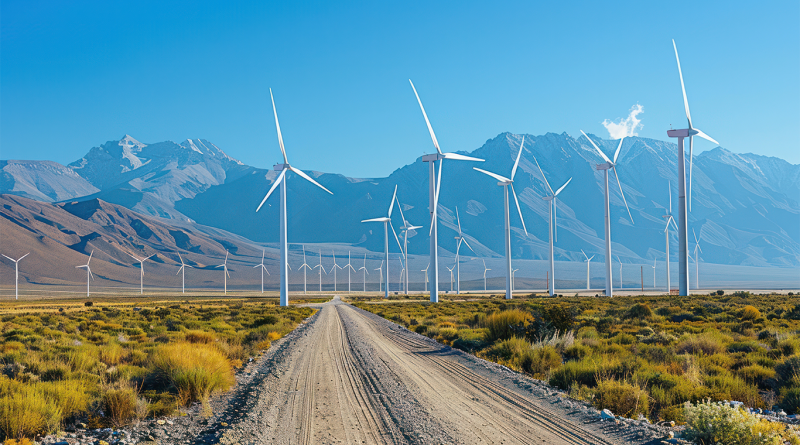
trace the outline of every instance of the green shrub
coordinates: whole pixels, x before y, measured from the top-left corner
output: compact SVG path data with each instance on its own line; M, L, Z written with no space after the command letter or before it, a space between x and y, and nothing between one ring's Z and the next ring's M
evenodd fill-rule
M120 389L112 389L105 392L102 397L102 402L105 414L115 427L120 427L126 424L131 420L137 417L137 406L138 402L136 392L131 388L124 388Z
M192 343L213 344L216 340L216 335L212 332L203 331L199 330L188 330L184 332L184 340L187 342Z
M568 390L574 384L582 385L590 387L596 386L596 376L598 369L598 365L593 361L587 359L582 361L570 361L565 363L561 366L551 372L549 380L549 384L564 390Z
M56 403L31 386L20 386L10 392L0 395L0 430L6 438L16 439L29 438L54 432L58 429L62 416L61 411Z
M542 346L531 349L525 352L521 358L520 362L522 370L539 378L546 378L552 369L556 368L561 365L562 361L561 356L555 348L551 346Z
M629 319L643 319L647 320L652 319L653 313L650 307L645 303L637 303L630 308L625 315L624 318Z
M487 317L484 323L484 327L488 329L486 336L487 341L492 342L511 338L514 333L512 327L519 326L524 326L528 324L532 318L531 314L518 309L511 309L498 312Z
M753 306L749 305L743 308L740 317L743 320L755 320L761 317L761 312Z
M599 409L609 409L615 414L630 418L634 418L640 414L649 414L649 397L648 393L645 389L638 385L614 379L606 379L598 382L595 392L594 404Z
M686 338L680 341L675 348L677 353L682 354L686 353L691 354L704 354L709 355L723 352L724 348L720 341L715 337L709 334L699 334L701 335Z
M685 418L687 426L683 437L700 444L736 444L749 445L764 444L777 445L785 443L782 434L785 430L785 426L780 423L774 423L761 419L739 408L732 408L729 404L707 401L694 405L688 401L685 405Z
M182 343L173 343L157 347L153 355L152 360L156 373L171 383L177 391L180 401L186 406L193 402L198 401L206 404L211 394L217 391L227 390L234 382L233 372L231 364L227 357L216 348L210 345Z

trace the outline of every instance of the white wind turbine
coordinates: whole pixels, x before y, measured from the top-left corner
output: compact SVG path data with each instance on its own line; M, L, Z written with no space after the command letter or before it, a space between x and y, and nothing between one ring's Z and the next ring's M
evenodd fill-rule
M177 272L176 271L176 276L177 274L182 272L182 293L185 293L185 270L186 266L191 268L192 266L185 264L180 253L178 253L180 261L181 261L181 266ZM263 291L263 283L262 285L262 293Z
M383 289L383 265L385 260L381 260L381 263L379 267L373 270L379 271L379 291ZM387 285L386 297L388 298L388 287Z
M586 289L589 290L590 288L590 263L592 259L593 259L595 255L591 256L593 257L588 257L582 249L581 250L581 251L584 255L586 259L585 261L587 264L587 274Z
M24 258L29 255L30 252L24 255L18 259L16 260L3 254L3 256L10 260L10 261L14 262L15 266L15 300L18 300L18 270L19 262Z
M512 289L511 288L513 294L514 285L515 281L514 280L515 272L519 270L520 269L513 269L511 272L511 277L512 277L511 281Z
M385 289L385 298L388 298L389 294L389 241L388 234L389 228L391 228L397 243L401 250L403 249L391 224L391 217L396 198L397 190L397 184L394 190L393 196L390 202L390 206L386 217L382 217L364 220L360 221L363 223L368 222L382 222L384 226L384 260L386 264L386 270L381 272L383 277L385 273L385 280L386 284Z
M93 279L94 281L93 275L90 268L90 262L93 254L93 250L92 250L86 264L84 265L76 266L76 268L86 268L87 272L87 296L88 298L90 293L89 290L90 277L92 281Z
M155 254L149 256L142 259L139 258L129 253L127 254L140 263L140 294L143 294L143 280L144 272L143 265L144 261L154 256ZM87 268L88 266L88 261L87 263Z
M398 287L398 291L402 291L403 289L403 285L404 281L403 280L406 270L406 265L403 259L403 255L401 253L399 256L399 260L401 265L401 269L399 277ZM407 294L407 289L406 292Z
M319 275L319 292L322 292L321 282L322 278L322 274L324 271L327 275L327 273L321 263L321 251L320 249L319 256L319 265L313 267L321 269L318 271Z
M474 167L473 169L498 180L498 185L503 187L504 196L503 200L504 204L505 226L504 228L505 238L506 270L506 299L511 299L513 286L512 281L511 251L511 237L509 207L509 193L508 188L510 185L512 194L514 198L526 237L528 235L517 196L514 190L513 183L514 177L516 173L523 148L524 142L524 136L523 136L518 155L512 169L511 178L507 178L491 172Z
M306 256L305 252L304 245L302 246L303 252L303 263L300 267L301 270L303 270L304 278L304 292L302 293L306 294L307 292L307 271L311 271L313 269L307 264L306 260Z
M670 263L670 241L669 232L670 222L678 231L678 228L672 215L671 185L671 181L668 185L669 207L669 212L661 217L666 218L666 223L664 231L665 235L665 252L666 258L665 262L666 270L666 289L668 295L671 291Z
M654 275L653 278L654 278L653 285L654 290L656 287L656 271L657 259L654 259L654 265L652 266Z
M336 273L337 268L340 269L344 269L336 263L335 251L332 250L333 258L333 264L332 269L334 273L334 292L337 292L337 271Z
M441 177L443 162L445 159L483 162L483 160L454 153L443 153L439 145L421 101L413 84L409 78L411 85L419 104L432 140L433 144L438 153L423 156L422 160L429 163L429 211L431 216L430 243L430 262L433 266L431 271L430 302L438 302L438 235L437 228L438 224L437 214L438 202L440 193ZM438 177L436 174L435 162L439 161Z
M469 249L475 254L475 252L469 244L464 236L461 228L460 219L457 208L456 206L456 211L458 230L458 234L455 238L457 242L457 246L455 255L456 259L456 293L460 295L460 253L459 253L462 242L466 244Z
M699 245L699 240L696 235L696 234L693 228L693 235L695 239L696 245L694 251L695 256L696 272L696 289L700 290L699 283L699 260L698 251L702 253L702 250ZM701 236L702 234L702 229L701 231Z
M686 184L684 138L688 137L690 146L689 161L689 210L691 210L691 190L693 155L693 136L698 136L718 145L719 143L703 132L693 126L688 104L687 96L676 45L673 39L673 45L680 78L686 117L688 122L688 129L674 130L668 130L668 136L678 138L678 192L679 196L677 225L678 229L679 259L679 296L688 296L689 288L689 275L688 271L689 263L688 240L688 233L685 190Z
M396 199L397 205L401 215L403 221L403 225L401 228L401 233L404 239L402 250L405 266L405 285L404 287L406 296L408 293L408 263L408 232L421 228L423 226L414 226L409 222L405 219L403 209L402 211L402 206L397 198Z
M227 277L229 277L230 276L227 268L227 261L229 252L226 249L226 256L224 261L223 264L217 266L214 268L218 268L222 267L223 268L224 276L224 293L227 294ZM263 278L263 273L262 276Z
M429 291L428 290L428 270L430 266L430 262L426 267L426 268L421 270L423 273L424 271L425 279L425 292Z
M450 273L450 292L454 291L453 290L453 284L454 280L453 271L455 267L455 263L453 267L446 267L447 269Z
M554 296L555 292L554 288L555 284L554 273L554 228L555 230L555 239L557 242L557 195L571 182L572 178L569 178L567 182L562 185L558 190L554 192L544 174L535 157L533 156L535 161L549 192L549 195L542 198L544 200L549 202L549 208L550 212L549 221L549 247L550 269L549 278L550 282L548 286L550 296Z
M280 306L288 306L288 296L289 292L288 285L288 239L287 216L286 179L286 172L291 171L331 194L333 193L318 183L305 173L289 164L284 145L280 128L276 109L271 89L270 92L275 120L279 144L283 157L283 164L276 164L273 169L281 172L256 210L257 213L279 184L280 184L280 238L281 243L280 250L280 254L281 258L280 263Z
M626 201L616 169L616 163L625 137L620 139L620 142L615 152L613 161L611 161L589 137L581 130L582 133L606 162L602 164L597 165L595 169L604 171L604 186L605 233L605 238L606 246L605 259L606 277L605 292L607 297L613 297L611 244L610 209L610 192L608 182L609 169L613 170L618 183L618 186L630 218L633 225L633 219Z
M366 266L366 252L364 255L364 265L360 268L357 270L363 270L363 292L366 292L366 274L368 274L368 272Z
M623 288L623 284L622 275L623 264L618 256L616 256L619 264L619 274L620 284L619 288L621 289Z
M351 272L357 272L354 268L351 263L351 253L352 252L348 251L348 262L344 268L348 270L348 293L351 293Z
M486 292L487 288L487 283L486 285L487 280L486 276L487 272L492 269L490 269L486 267L485 260L482 258L479 259L483 261L484 270L483 274L484 288L484 292ZM477 260L480 258L472 258L472 260Z
M270 274L266 267L264 263L265 255L265 249L262 249L262 260L260 264L253 266L253 268L260 268L261 270L261 293L265 292L264 291L264 273L265 271L269 277Z

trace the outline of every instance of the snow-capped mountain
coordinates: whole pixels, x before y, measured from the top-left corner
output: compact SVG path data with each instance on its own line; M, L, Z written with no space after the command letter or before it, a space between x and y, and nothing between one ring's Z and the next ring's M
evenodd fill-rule
M97 198L155 216L194 221L231 232L258 242L278 242L278 196L272 197L258 214L254 210L276 177L275 171L245 166L206 140L143 144L128 136L95 148L69 167L99 190L83 199ZM702 261L726 264L800 266L800 167L776 158L734 153L718 148L695 156L689 228L701 239ZM512 245L514 258L547 259L548 236L546 191L534 155L554 189L574 178L558 198L557 260L582 260L581 248L590 255L603 252L603 173L594 168L602 160L583 135L577 139L565 134L548 133L540 136L527 135L515 184L529 236L525 236L512 199ZM291 174L288 183L290 243L337 242L382 251L383 229L379 224L363 224L359 221L384 214L396 183L406 219L425 228L409 236L409 250L420 255L428 251L428 168L419 158L385 178L355 179L329 173L307 172L334 193L333 197ZM633 219L632 225L613 176L610 180L613 252L625 263L664 258L664 215L669 202L668 187L671 182L673 206L677 206L677 149L674 143L636 137L625 139L617 167ZM503 216L502 189L491 179L471 169L476 166L503 175L509 175L523 136L504 132L468 154L486 162L445 162L441 181L439 248L453 252L457 209L470 244L479 255L503 255ZM589 135L610 157L619 143ZM671 252L675 261L678 239L673 230ZM395 212L395 228L403 223Z
M60 201L85 196L99 191L99 189L84 179L73 170L58 163L49 161L8 160L10 161L0 161L0 191L7 194L11 194L46 202Z

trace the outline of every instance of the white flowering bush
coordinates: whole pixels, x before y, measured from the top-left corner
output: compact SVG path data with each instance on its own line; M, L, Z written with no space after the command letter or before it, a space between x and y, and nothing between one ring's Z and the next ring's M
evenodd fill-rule
M701 445L782 445L788 442L792 444L800 443L795 433L782 423L770 422L740 408L733 408L729 404L721 402L712 402L710 400L693 404L689 402L684 403L687 428L683 437Z

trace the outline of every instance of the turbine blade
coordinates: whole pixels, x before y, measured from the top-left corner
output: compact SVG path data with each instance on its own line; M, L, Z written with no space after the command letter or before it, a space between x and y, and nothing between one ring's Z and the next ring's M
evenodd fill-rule
M624 137L620 138L620 142L617 149L616 150L613 158L613 162L616 163L625 137L623 136Z
M554 193L554 196L556 196L571 182L572 178L570 178L565 184Z
M477 254L468 242L466 238L462 238L463 241L472 252L477 255Z
M557 221L557 200L554 195L552 200L553 210L553 217L554 233L554 239L557 243L557 226L558 228Z
M143 259L142 261L145 261L150 258L156 255L154 254L151 255Z
M278 177L273 183L267 194L265 196L259 205L256 210L257 213L273 192L284 178L285 176L286 170L282 170Z
M695 239L696 244L699 244L699 242L694 229L692 229L693 235Z
M403 212L401 203L399 203L399 199L395 198L396 203L401 214L401 218L403 222L403 226L407 226L407 222L404 216L404 212Z
M667 232L668 231L670 226L671 218L667 218L666 225L664 231L665 232Z
M712 138L700 130L698 129L693 129L695 128L692 129L698 133L695 135L703 138L715 144L720 145L717 141Z
M271 88L270 89L270 93L274 114L277 132L278 137L279 141L279 145L284 159L284 163L288 165L288 161L280 128L276 109L274 99Z
M395 185L395 186L392 199L390 205L388 212L388 217L391 217L394 205L395 199L396 201L397 189L398 185Z
M376 218L364 220L360 221L363 223L368 222L384 222L389 220L388 218L384 217L378 217L380 218Z
M581 132L598 152L605 161L609 163L614 164L613 163L600 149L586 134L582 129Z
M692 202L692 179L693 157L693 138L691 135L689 138L690 151L689 158L689 177L688 198L688 202L689 212L691 212Z
M630 218L632 224L634 224L631 213L627 204L627 202L623 191L621 187L621 183L619 179L617 171L615 166L611 167L614 171L615 177L617 180L620 191L621 194Z
M678 231L678 227L676 222L675 222L674 218L670 217L671 220L674 227L676 231Z
M503 177L503 176L475 167L473 167L473 169L480 172L490 176L502 182L511 182L511 179Z
M671 185L671 181L668 181L668 187L669 205L669 213L671 216L672 208L672 204Z
M90 253L89 260L88 258L87 264L87 266L90 262L93 255L93 249Z
M543 172L543 171L538 163L538 161L535 156L536 155L532 155L536 164L538 169L539 169L543 179L547 187L551 194L553 194L553 191L548 182Z
M18 259L17 261L19 261L24 258L30 254L30 253L31 252L27 253Z
M463 235L462 234L462 231L460 221L460 219L457 206L456 207L456 213L457 217L458 229L459 236Z
M439 167L437 175L437 182L434 199L434 205L431 222L431 228L429 234L432 234L432 230L437 220L438 201L440 192L441 176L443 165L443 160L439 160Z
M334 194L329 190L321 185L309 176L307 175L299 169L290 166L289 169L310 182L316 185L327 192L331 194Z
M513 180L518 167L519 162L523 148L524 144L525 136L523 135L518 154L516 160L512 169L511 178Z
M528 234L522 215L521 208L519 204L518 199L516 194L512 182L511 187L512 191L519 214L521 222L523 226L524 231L526 235L527 238Z
M442 153L435 135L424 108L417 92L412 81L409 79L411 85L417 99L428 128L434 146L439 154Z
M581 251L587 259L588 261L588 257L582 249L580 249Z
M10 260L11 261L16 263L16 260L13 259L9 257L4 254L1 255L3 256Z
M182 265L176 273L176 277L184 268L184 265L183 267Z
M93 273L92 273L90 268L87 265L87 269L92 280L93 281L95 280L93 276Z
M389 225L396 240L398 246L401 252L403 251L402 245L400 243L394 228L391 222L391 221L389 221Z
M456 153L443 153L443 157L446 159L456 160L471 161L484 162L484 160L482 159L467 156L458 154Z
M685 109L686 116L689 124L690 129L692 128L692 124L691 119L688 102L684 81L682 76L682 72L680 62L676 45L674 39L672 41L675 52L677 64L678 67L681 84Z

